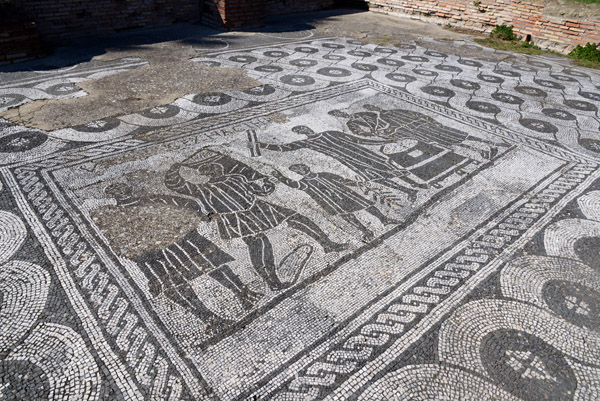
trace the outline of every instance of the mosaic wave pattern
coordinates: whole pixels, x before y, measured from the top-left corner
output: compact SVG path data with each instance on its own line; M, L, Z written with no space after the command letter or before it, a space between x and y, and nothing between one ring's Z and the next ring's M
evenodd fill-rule
M414 46L381 47L340 39L324 38L209 53L194 60L210 66L239 66L264 85L249 90L187 95L166 106L48 133L4 123L0 128L1 175L0 214L0 398L76 400L499 400L592 400L600 397L600 264L597 250L600 243L600 115L600 76L592 71L572 68L547 59L520 57L496 64Z

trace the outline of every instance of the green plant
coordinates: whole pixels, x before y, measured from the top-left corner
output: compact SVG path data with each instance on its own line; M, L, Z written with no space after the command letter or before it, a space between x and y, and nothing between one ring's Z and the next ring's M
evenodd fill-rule
M532 41L525 41L521 43L521 47L524 48L534 49L537 50L541 50L541 48L533 43Z
M512 25L506 25L502 24L495 27L492 31L490 35L491 37L496 38L503 40L510 41L514 41L519 40L519 37L514 34Z
M479 7L481 5L481 1L479 0L474 0L473 3L473 4L475 7Z
M584 46L578 45L567 55L571 58L580 60L584 60L594 62L600 62L600 44L594 44L588 43Z

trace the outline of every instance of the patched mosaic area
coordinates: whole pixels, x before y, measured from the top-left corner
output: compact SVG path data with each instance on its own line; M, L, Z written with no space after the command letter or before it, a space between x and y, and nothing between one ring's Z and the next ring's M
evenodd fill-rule
M0 394L15 399L380 400L590 400L598 398L600 279L597 247L600 234L600 182L597 162L600 94L597 75L536 58L494 63L468 59L415 46L381 47L340 39L314 39L211 53L194 60L208 65L241 67L264 85L244 91L187 95L168 105L48 133L7 124L1 127L0 148L3 157L0 223Z

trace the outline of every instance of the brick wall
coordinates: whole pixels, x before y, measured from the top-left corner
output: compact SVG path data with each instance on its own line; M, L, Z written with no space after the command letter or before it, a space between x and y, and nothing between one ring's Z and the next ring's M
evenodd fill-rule
M332 7L337 0L205 0L203 11L203 23L218 28L229 30L258 27L263 25L265 16L270 15L277 15L289 13L313 11Z
M542 47L563 52L569 52L576 44L595 43L600 43L600 20L596 19L577 20L565 19L544 15L543 10L546 5L540 2L513 0L480 0L479 8L473 4L473 0L366 0L369 4L369 9L373 11L401 15L428 21L466 28L481 32L489 32L497 25L505 24L514 26L515 34L522 36L531 35L534 43Z
M15 23L11 24L3 23L0 27L0 65L16 62L26 61L34 58L41 57L45 54L42 44L36 29L35 23Z
M274 15L298 12L303 12L314 11L323 9L332 8L337 1L335 0L267 0L267 7L266 9L267 15Z
M266 0L205 0L203 10L203 17L202 22L207 25L221 29L230 30L259 27L264 25L265 11Z
M200 0L63 0L59 1L39 0L20 0L19 9L32 21L36 22L38 31L44 40L56 43L64 43L65 39L77 37L106 34L128 29L152 25L166 25L182 21L197 21L200 17Z

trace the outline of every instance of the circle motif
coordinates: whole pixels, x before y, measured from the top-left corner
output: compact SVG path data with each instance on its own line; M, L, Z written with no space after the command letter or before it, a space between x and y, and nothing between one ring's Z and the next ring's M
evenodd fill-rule
M264 86L260 86L242 91L244 93L254 96L267 96L272 94L276 91L274 87L270 85L262 85Z
M572 114L564 110L552 108L542 109L543 114L552 118L568 121L576 120L576 117Z
M0 363L0 388L2 388L2 399L7 401L32 400L36 400L49 399L51 390L50 382L43 369L31 362L24 360L5 360Z
M7 153L24 152L35 148L41 145L47 141L48 137L46 134L35 131L24 131L7 135L0 138L0 152Z
M441 52L429 50L428 50L424 52L424 53L429 56L436 57L444 58L448 56L447 54Z
M508 104L518 105L523 104L524 100L516 96L506 93L498 92L491 95L491 97L495 100Z
M303 46L299 47L296 47L294 50L297 52L309 54L313 54L318 52L319 50L315 48Z
M237 55L235 56L231 56L229 59L230 61L238 63L252 63L257 61L257 58L253 56L247 55Z
M330 67L326 67L318 70L317 73L323 75L331 77L347 77L351 75L351 72L347 70L340 68Z
M279 66L273 65L265 65L261 66L258 66L253 69L260 72L273 73L279 72L283 71L283 68Z
M442 97L450 97L456 95L454 94L456 93L449 89L443 87L437 86L426 86L421 88L421 92L422 91L433 96Z
M586 149L591 151L593 152L600 153L600 141L592 138L579 138L578 141L579 145Z
M594 112L598 110L596 106L594 104L579 100L571 99L569 100L565 100L563 104L571 108L583 111L587 111Z
M565 89L564 85L558 83L553 81L547 80L538 79L534 79L534 82L541 86L543 86L549 88L563 90Z
M310 67L317 65L319 63L315 60L307 59L295 59L297 60L293 60L289 61L289 64L298 67L303 67L301 68Z
M199 94L193 97L192 101L197 104L205 106L220 106L228 103L233 99L229 95L222 93L208 93L206 94Z
M365 51L357 50L353 50L348 52L348 54L349 54L356 57L370 57L373 55L370 53Z
M470 90L476 90L480 89L480 85L477 83L472 81L457 79L453 79L449 82L453 85L460 88Z
M514 89L518 92L525 95L540 97L548 95L547 94L547 93L538 88L526 86L519 86Z
M0 95L0 108L9 107L10 107L19 103L26 99L26 97L22 95L16 94L2 94L4 95Z
M442 71L451 72L456 72L458 73L463 71L461 68L454 66L442 64L438 64L440 65L436 65L435 68Z
M521 76L521 74L517 72L509 70L501 69L499 70L495 70L494 73L496 73L496 74L508 77L516 78Z
M340 44L334 43L324 43L323 42L322 47L330 49L341 49L345 48L345 46Z
M378 67L374 65L370 64L362 63L358 63L356 62L352 64L352 67L358 70L363 71L370 72L378 70Z
M528 59L527 64L531 65L535 67L542 68L547 68L545 69L551 68L551 65L550 65L546 63L535 60L529 60Z
M377 60L378 63L389 66L400 67L405 65L405 63L399 60L395 59L386 58L382 58Z
M315 83L315 81L312 77L304 75L299 75L296 74L292 75L287 75L280 78L283 83L295 86L306 86L311 85Z
M600 257L597 246L600 246L600 238L596 237L584 237L577 240L574 245L574 251L577 256L582 262L595 269L600 271Z
M413 56L405 55L407 56L402 56L402 59L415 62L428 62L429 60L428 58L420 56Z
M600 101L600 93L590 92L585 91L581 91L580 93L579 91L579 95L587 99L593 100L596 101Z
M165 105L146 110L141 112L140 114L145 117L153 119L160 119L172 117L178 114L180 110L177 106L171 105Z
M416 74L424 76L438 76L439 74L437 72L423 69L413 69L412 71Z
M81 91L81 89L75 85L71 83L62 83L64 84L59 84L51 86L45 89L46 92L52 95L57 96L62 96L67 95Z
M550 309L567 321L580 327L585 327L594 330L600 329L600 293L588 287L576 283L563 280L553 280L545 283L542 293L544 300Z
M490 377L507 391L526 401L549 400L572 400L577 384L574 372L560 351L533 335L517 330L498 330L488 334L482 341L481 358L483 364Z
M324 59L332 61L342 61L346 59L346 57L339 55L326 55L322 57Z
M550 74L551 77L557 80L567 82L578 82L577 80L571 77L565 75L555 74Z
M473 60L465 59L459 59L458 62L459 64L468 66L473 67L479 68L483 66L483 64L479 62Z
M503 80L502 78L495 76L481 73L478 75L478 79L479 79L486 82L500 84L504 82L504 78Z
M412 82L416 80L417 79L407 74L395 73L387 73L385 77L393 81L403 83L407 83Z
M393 54L397 53L397 51L393 49L381 47L378 47L373 50L375 53L384 54Z
M496 114L500 112L501 111L499 107L493 104L485 102L477 101L467 101L466 106L470 109L483 113L490 114Z
M558 131L557 127L552 124L545 121L535 119L527 118L519 119L519 123L523 126L531 130L542 133L554 134Z
M281 51L268 51L263 53L263 55L267 57L278 58L286 57L290 55L291 54Z

